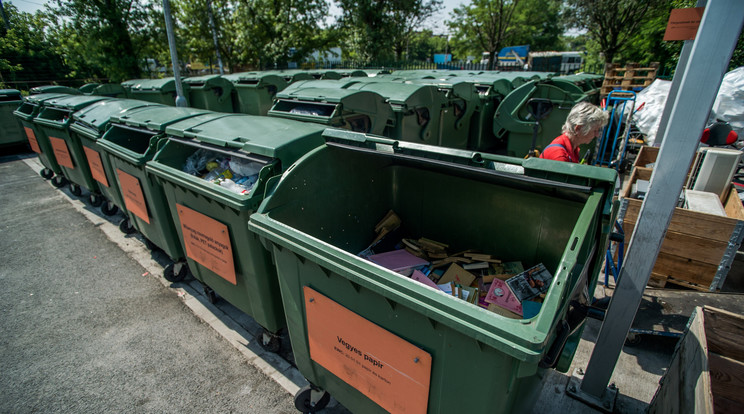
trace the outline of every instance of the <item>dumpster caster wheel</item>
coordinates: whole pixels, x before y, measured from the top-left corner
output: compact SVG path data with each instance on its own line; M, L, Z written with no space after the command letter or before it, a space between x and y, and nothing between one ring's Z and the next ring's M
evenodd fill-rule
M82 190L80 186L76 184L70 184L70 188L69 186L70 191L74 196L79 197L82 195Z
M218 300L217 296L214 290L207 286L203 286L203 291L207 299L211 304L215 304Z
M262 334L261 341L261 346L266 350L273 353L277 353L280 349L281 343L280 336L265 329L264 329Z
M641 335L634 333L628 333L628 334L625 341L625 345L630 346L635 346L641 343Z
M131 224L130 220L127 217L120 222L119 227L120 231L128 235L130 235L136 232L136 229Z
M51 170L47 168L45 168L40 171L40 175L44 178L46 179L50 179L54 176L54 172Z
M188 273L188 265L183 262L177 262L170 264L164 268L164 278L170 282L175 283L179 282L185 279L185 278ZM146 239L144 239L156 248L158 247L156 246Z
M118 211L118 207L108 200L107 202L103 203L102 204L100 209L103 214L107 216L111 216L115 215Z
M100 207L103 203L103 199L100 195L90 194L89 197L89 204L93 207Z
M67 183L67 179L63 176L57 175L52 178L51 182L54 187L59 188L64 187Z
M330 402L330 395L329 393L311 385L307 385L299 390L295 395L295 407L303 413L313 413L323 409Z

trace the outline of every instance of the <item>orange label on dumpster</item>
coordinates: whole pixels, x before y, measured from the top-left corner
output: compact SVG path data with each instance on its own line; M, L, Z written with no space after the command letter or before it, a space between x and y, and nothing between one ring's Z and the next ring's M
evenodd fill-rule
M397 336L354 313L309 287L303 287L307 322L307 331L311 358L341 379L368 397L389 412L402 413L423 413L427 411L432 359L430 354Z
M670 15L663 39L664 41L681 40L694 40L696 36L704 11L704 7L693 8L672 9Z
M149 216L147 212L147 206L141 186L138 178L117 168L117 172L121 189L125 204L126 209L147 223L150 224Z
M35 152L41 154L42 152L40 148L34 132L33 129L32 129L28 127L24 127L25 133L28 139L31 149Z
M109 187L106 175L102 164L102 160L99 152L93 149L86 146L83 146L90 169L92 177L97 181L104 185L104 186Z
M59 165L70 169L74 169L74 165L71 158L68 148L65 141L60 138L49 136L50 142L52 146L55 157Z
M186 254L190 258L209 269L235 286L237 282L228 227L220 222L182 205L177 203L177 210L182 231Z

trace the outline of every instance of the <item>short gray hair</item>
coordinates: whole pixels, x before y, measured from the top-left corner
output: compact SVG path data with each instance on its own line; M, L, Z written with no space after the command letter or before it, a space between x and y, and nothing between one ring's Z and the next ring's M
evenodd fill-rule
M609 116L607 112L588 102L580 102L573 107L569 113L565 122L562 128L562 132L570 137L575 136L575 127L579 126L581 133L585 133L589 130L597 126L605 126L608 122Z

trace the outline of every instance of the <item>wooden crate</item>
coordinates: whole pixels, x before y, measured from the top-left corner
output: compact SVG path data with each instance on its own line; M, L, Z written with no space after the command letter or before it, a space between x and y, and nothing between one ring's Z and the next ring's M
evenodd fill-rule
M692 315L683 339L678 343L669 367L660 381L660 385L649 406L648 414L685 413L714 413L719 414L740 413L744 404L744 329L744 316L719 309L706 306L696 308Z
M655 163L658 156L659 151L659 147L649 146L642 146L639 151L633 163L633 168L644 168L651 169L654 167L647 167L645 166L651 163Z
M607 96L610 92L614 90L639 91L649 85L655 80L659 65L657 61L646 67L641 67L635 63L629 63L623 67L617 64L607 64L605 68L605 77L601 91L601 96Z
M675 208L648 285L656 287L663 287L670 283L703 291L715 291L721 288L730 268L733 259L744 235L744 208L735 189L731 188L723 204L728 217L719 216L680 208ZM634 168L627 185L623 188L620 199L621 203L618 219L622 221L626 239L626 251L640 211L642 200L631 198L632 185L639 179L650 180L653 169L641 168Z

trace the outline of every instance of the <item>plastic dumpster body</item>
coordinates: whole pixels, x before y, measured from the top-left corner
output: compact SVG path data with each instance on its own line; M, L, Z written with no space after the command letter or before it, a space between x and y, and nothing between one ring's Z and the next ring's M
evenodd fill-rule
M148 79L130 79L132 80L127 80L120 83L122 84L120 84L125 91L126 95L126 97L131 98L132 98L132 87L137 84L144 81L148 81Z
M65 86L55 85L47 85L31 88L29 92L31 95L51 93L67 94L72 95L81 95L82 93L81 91L75 88Z
M171 125L166 129L167 139L152 161L148 162L146 169L164 189L175 227L193 275L208 288L256 320L265 330L262 344L272 351L278 350L279 339L276 333L285 326L285 322L275 270L269 253L248 228L248 219L263 199L267 181L283 172L298 158L323 142L321 135L324 127L310 123L248 115L232 115L193 126L199 117ZM256 181L248 193L238 193L183 171L185 163L198 150L229 158L231 171L238 172L233 163L242 163L252 169Z
M173 106L175 106L175 102L177 95L175 78L171 77L169 78L140 80L130 85L129 98L136 99ZM188 101L189 92L189 88L187 84L183 84L183 89L184 96Z
M19 90L11 89L0 89L0 146L12 145L24 142L27 139L21 124L14 113L24 101Z
M79 90L82 94L88 95L92 94L93 90L101 84L99 83L87 83L80 87Z
M304 70L276 70L272 71L265 71L261 73L272 74L277 75L281 77L290 84L302 80L313 80L315 79L311 74Z
M208 75L204 76L184 78L183 83L188 85L189 103L191 107L226 113L232 113L236 111L233 107L232 97L234 86L229 80L225 79L219 75Z
M445 91L441 91L434 85L420 85L392 82L367 83L360 82L347 87L351 89L356 89L376 92L387 100L393 111L393 117L389 122L384 135L390 138L431 145L441 145L441 128L443 116L455 116L447 110L448 99ZM467 134L460 138L466 142Z
M540 392L545 371L554 366L567 370L581 334L584 317L575 318L574 300L588 300L600 270L614 212L612 197L616 175L611 170L538 159L523 160L361 137L327 129L328 144L310 152L285 173L248 225L273 252L297 369L315 386L327 391L352 412L488 412L492 413L529 412ZM526 266L541 263L554 275L539 313L528 319L512 319L451 296L359 257L375 236L375 224L391 209L401 218L401 235L419 236L447 244L454 251L472 249L508 260L520 260ZM296 396L295 406L304 406L306 394ZM446 202L435 197L446 187Z
M46 179L52 179L55 174L61 174L61 170L53 155L53 151L48 138L35 124L32 120L38 115L46 101L53 99L72 95L57 93L41 93L27 96L24 101L14 112L14 114L20 122L32 150L38 154L40 162L45 166L39 174ZM53 181L54 185L61 186L67 183L65 178L61 176Z
M126 233L139 231L148 242L160 249L174 261L164 268L165 275L169 280L182 279L188 272L182 247L174 227L169 208L162 186L146 170L146 163L152 159L165 135L165 129L169 125L197 117L200 119L189 125L197 126L209 120L229 115L200 109L159 106L136 110L111 118L111 126L98 142L104 158L110 167L112 179L105 195L127 216L118 227Z
M582 99L587 99L583 94L578 101L576 96L554 84L549 80L544 81L532 81L520 86L502 100L494 116L493 131L496 136L507 140L507 155L519 157L525 157L532 149L535 124L534 112L542 101L549 108L546 115L544 111L538 122L537 135L534 142L535 149L542 151L556 137L561 134L562 126L571 108Z
M72 122L72 114L99 101L109 99L104 97L79 95L68 95L44 101L44 105L37 116L32 120L38 132L37 141L42 151L38 156L44 166L54 171L56 175L53 180L53 185L60 187L70 180L71 184L71 192L75 195L81 195L79 184L82 180L85 173L82 169L88 170L87 163L80 164L73 159L74 148L70 148L70 139L69 127Z
M101 155L102 151L97 142L108 128L111 117L121 115L135 109L163 105L138 100L124 99L107 99L95 103L83 109L72 114L72 122L69 127L69 138L66 142L74 164L80 166L77 174L72 174L67 178L72 182L85 188L90 192L89 203L95 207L101 206L104 201L108 204L101 209L105 214L112 215L115 211L109 197L108 190L115 179L107 159Z
M286 88L289 82L277 74L262 72L243 72L229 75L223 75L223 77L233 83L233 105L235 112L252 115L266 115L273 104L274 98L278 92Z
M392 110L383 97L374 92L368 91L328 88L304 87L290 87L278 94L273 107L267 114L272 117L278 117L316 123L361 132L372 132L376 134L382 134L393 115ZM305 81L297 83L311 85L337 81Z
M127 98L127 92L124 87L120 84L112 83L107 83L105 84L101 84L95 87L90 93L91 95L104 96L114 98L124 99Z

